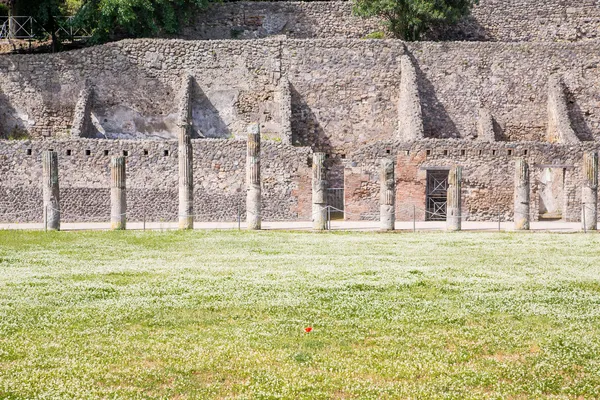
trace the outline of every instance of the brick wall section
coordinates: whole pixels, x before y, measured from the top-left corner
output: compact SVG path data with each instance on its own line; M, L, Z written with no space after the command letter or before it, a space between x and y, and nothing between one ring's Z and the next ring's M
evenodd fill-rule
M503 220L512 220L514 186L514 157L524 156L531 165L531 209L533 220L537 219L539 211L540 176L544 167L551 166L565 169L565 178L563 204L563 220L578 221L580 217L582 155L584 150L599 149L596 143L584 143L580 145L552 145L535 142L509 143L479 143L470 141L442 140L423 140L414 143L385 142L367 147L353 154L345 171L345 200L346 218L352 220L377 218L379 207L379 159L390 156L396 160L397 192L397 219L411 221L413 205L417 208L416 220L424 220L426 168L448 168L456 164L463 166L463 215L470 220L496 220L499 214Z
M401 220L408 220L413 218L413 211L415 220L425 220L425 214L424 210L426 190L426 171L420 169L420 167L426 160L426 156L424 152L412 152L409 150L402 150L397 153L396 160L396 165L397 187L396 193L397 199L397 218Z

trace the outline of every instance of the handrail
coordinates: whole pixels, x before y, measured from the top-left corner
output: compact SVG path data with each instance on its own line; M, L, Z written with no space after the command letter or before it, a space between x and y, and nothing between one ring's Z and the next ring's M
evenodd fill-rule
M0 28L0 40L21 39L33 39L36 35L36 30L49 34L51 34L31 16L5 16L0 18L1 27ZM83 39L91 37L91 32L85 28L77 27L73 26L74 16L54 16L55 20L58 26L54 33L59 36L66 36L72 39Z

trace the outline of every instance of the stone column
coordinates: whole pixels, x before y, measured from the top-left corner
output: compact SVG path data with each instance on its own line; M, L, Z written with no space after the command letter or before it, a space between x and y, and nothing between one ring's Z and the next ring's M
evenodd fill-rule
M528 163L524 159L520 158L515 161L514 215L514 230L530 230L530 175Z
M55 230L60 230L60 212L59 189L58 160L57 153L53 151L45 151L42 156L43 176L43 201L46 229Z
M594 152L585 152L583 156L583 174L582 197L582 226L584 230L597 230L598 186L598 153Z
M260 127L258 123L254 123L249 126L247 132L247 147L246 170L246 182L247 190L246 203L247 225L249 230L261 230L261 188L260 165Z
M193 150L191 142L191 137L189 133L189 128L186 124L179 127L178 144L179 192L179 229L193 229L194 224L193 189L194 191L193 178Z
M122 230L126 229L126 162L125 157L111 157L111 228L113 230Z
M325 153L318 152L313 154L312 171L312 214L313 230L327 230L327 187L325 161L326 157Z
M449 172L447 196L447 212L446 229L449 231L461 231L461 222L462 217L461 212L461 207L462 203L461 198L462 174L462 167L456 166L451 168Z
M381 230L395 230L395 176L394 172L395 164L393 160L387 159L381 159L380 184L380 224Z

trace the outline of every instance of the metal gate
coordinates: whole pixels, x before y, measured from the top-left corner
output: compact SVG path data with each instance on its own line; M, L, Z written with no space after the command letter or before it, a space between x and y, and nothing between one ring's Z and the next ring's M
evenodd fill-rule
M344 219L344 188L328 188L327 191L327 205L333 208L330 210L331 219Z
M448 180L449 170L428 170L427 173L426 196L426 221L441 221L446 219Z

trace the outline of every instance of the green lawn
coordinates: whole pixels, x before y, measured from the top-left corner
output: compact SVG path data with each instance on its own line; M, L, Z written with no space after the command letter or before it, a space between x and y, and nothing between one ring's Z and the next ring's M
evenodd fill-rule
M377 233L207 232L63 232L57 233L0 231L0 399L33 398L164 398L193 399L216 398L288 399L483 398L600 398L600 234L424 233L381 234ZM315 328L311 333L303 333L306 326Z

